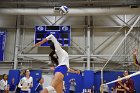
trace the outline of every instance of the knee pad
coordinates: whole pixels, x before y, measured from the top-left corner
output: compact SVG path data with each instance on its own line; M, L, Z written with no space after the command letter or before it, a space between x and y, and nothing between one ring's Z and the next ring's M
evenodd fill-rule
M48 90L48 93L57 93L54 88L55 87L49 86L45 88Z

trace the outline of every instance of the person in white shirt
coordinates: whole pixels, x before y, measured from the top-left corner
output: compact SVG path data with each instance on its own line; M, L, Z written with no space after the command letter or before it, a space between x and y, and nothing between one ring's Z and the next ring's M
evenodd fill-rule
M70 79L69 84L70 82L70 87L69 92L71 93L75 93L75 89L76 85L75 79Z
M33 79L30 75L30 71L28 70L25 71L25 76L22 78L21 79L18 85L19 89L20 87L21 89L20 93L30 93L30 88L33 87Z
M34 47L37 46L41 46L39 45L46 43L44 42L50 41L48 42L50 45L50 49L51 47L52 51L49 55L51 59L51 61L54 65L55 64L56 67L54 73L54 77L51 82L51 85L45 88L40 92L43 93L63 93L63 79L66 75L67 71L71 71L69 72L80 74L80 71L78 70L70 69L69 66L69 57L67 52L63 49L61 47L59 43L55 37L51 34L41 41L37 43L36 43Z
M0 93L7 93L8 89L7 78L8 77L6 73L5 75L4 73L3 78L4 79L0 80Z
M104 81L104 84L100 86L100 92L103 93L109 93L109 88L107 84L106 83L105 85L106 81Z

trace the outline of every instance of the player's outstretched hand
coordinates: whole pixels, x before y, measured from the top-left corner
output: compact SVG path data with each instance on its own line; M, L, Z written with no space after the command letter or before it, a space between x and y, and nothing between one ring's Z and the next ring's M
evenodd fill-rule
M136 49L134 49L133 52L134 55L137 55L138 54L138 50Z
M77 69L76 74L80 74L80 70L78 70Z

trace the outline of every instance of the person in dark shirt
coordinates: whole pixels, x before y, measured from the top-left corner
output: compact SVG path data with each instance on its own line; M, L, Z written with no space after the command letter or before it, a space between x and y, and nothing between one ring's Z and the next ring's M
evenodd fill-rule
M18 87L18 83L16 86L16 90L15 93L20 93L21 89L21 88Z
M42 91L40 90L44 90L43 89L44 78L43 77L39 79L38 82L37 87L36 85L35 91L36 93L40 93Z
M9 93L15 93L16 87L15 83L15 79L13 78L12 77L12 81L9 87Z
M134 93L134 88L135 90L134 85L134 81L130 78L126 78L128 79L124 80L124 86L126 86L126 89L127 93ZM126 70L125 72L124 70L124 76L128 76L129 74L130 73Z
M134 93L134 88L135 90L134 85L134 81L130 78L126 78L128 79L123 80L123 85L122 83L118 83L126 90L127 93ZM124 77L129 75L129 73L126 69L126 72L125 70L123 75Z
M115 87L116 93L126 93L125 89L123 87L122 85L121 87L120 82L123 86L123 83L122 81L119 81L115 83ZM120 76L118 76L118 79L122 77Z

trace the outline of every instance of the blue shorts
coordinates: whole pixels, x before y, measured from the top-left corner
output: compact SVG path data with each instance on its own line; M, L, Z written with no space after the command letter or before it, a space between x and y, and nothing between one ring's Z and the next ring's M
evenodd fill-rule
M66 65L62 65L57 67L56 66L54 73L55 75L56 72L60 72L61 73L65 76L66 76L68 69Z

